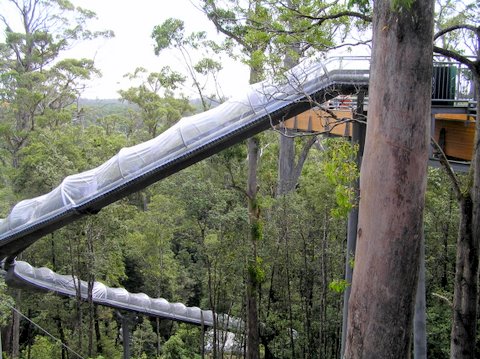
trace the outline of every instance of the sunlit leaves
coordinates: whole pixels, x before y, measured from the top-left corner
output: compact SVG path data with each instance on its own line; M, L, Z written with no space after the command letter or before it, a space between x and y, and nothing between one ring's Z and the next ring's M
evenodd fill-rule
M355 192L353 188L354 181L358 178L359 172L355 160L355 154L357 149L348 142L342 139L329 139L325 144L326 150L324 153L324 159L321 165L325 175L330 184L334 186L336 199L338 207L333 210L332 214L336 216L345 216L356 203Z
M217 82L217 77L218 73L222 68L221 62L212 58L219 54L222 48L212 40L208 40L206 32L202 31L185 34L184 24L181 20L170 18L153 28L152 37L155 41L155 45L154 50L156 55L167 49L174 49L179 52L183 60L183 64L200 98L204 112L210 108L212 100L222 102L224 97ZM213 94L208 93L207 85L212 79L215 90ZM200 55L194 54L194 52L200 53Z
M182 20L170 18L160 25L155 26L152 33L152 38L155 40L156 44L154 48L156 56L163 50L171 46L178 45L183 40L184 34L184 24Z
M333 281L329 283L329 289L337 293L343 293L350 284L347 281L343 279L340 280L336 279L338 280L333 280Z
M154 137L193 109L186 98L178 98L174 96L174 90L183 83L184 77L177 72L172 70L168 67L164 67L158 72L149 73L143 68L138 68L131 74L125 75L132 80L138 81L139 85L128 89L118 91L122 99L132 104L137 105L140 110L141 119L146 126L150 136Z

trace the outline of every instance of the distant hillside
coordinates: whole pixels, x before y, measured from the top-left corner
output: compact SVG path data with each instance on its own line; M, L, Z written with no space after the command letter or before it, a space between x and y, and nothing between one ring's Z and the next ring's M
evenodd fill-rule
M121 100L117 99L79 99L79 106L85 109L87 121L95 120L106 116L118 114L124 114L130 110L134 111L138 108L137 106ZM198 97L190 100L190 103L195 110L196 113L203 112L201 101ZM212 108L216 107L219 104L211 100L208 105Z
M79 99L79 105L83 110L84 118L88 124L97 120L108 116L115 115L126 115L128 111L132 110L133 111L137 110L137 106L121 101L117 99Z

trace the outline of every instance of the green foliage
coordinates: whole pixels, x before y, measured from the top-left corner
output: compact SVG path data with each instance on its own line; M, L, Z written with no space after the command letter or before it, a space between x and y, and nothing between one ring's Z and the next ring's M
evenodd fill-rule
M324 160L321 165L327 179L331 185L335 186L335 193L336 201L338 206L332 210L332 215L339 217L345 216L356 204L357 200L353 185L354 181L358 178L359 174L355 159L358 148L352 145L348 142L342 139L328 139L325 143L326 149L324 153Z
M138 325L133 333L132 340L132 357L140 359L151 357L155 354L156 350L156 341L157 339L150 322L146 317L142 322Z
M338 336L341 326L341 295L348 284L341 278L344 270L346 214L358 200L350 187L358 175L354 162L355 151L345 140L329 139L322 142L325 151L312 150L296 191L280 198L275 198L278 143L273 133L262 136L262 154L259 172L259 192L254 206L262 209L262 219L250 225L244 190L246 181L245 144L239 144L106 208L96 216L85 218L44 238L22 254L24 259L41 266L45 265L59 272L105 283L207 309L241 318L244 314L246 275L258 286L260 320L263 324L265 346L278 358L334 358L338 356ZM70 39L97 36L85 30L81 33L72 28L63 39L46 30L24 35L19 31L7 31L6 41L0 45L0 134L1 138L0 191L3 201L0 210L4 215L19 198L42 194L57 186L65 176L92 168L117 153L120 148L155 135L192 110L187 99L175 95L184 78L167 67L150 74L140 67L128 76L139 85L123 91L121 96L131 105L75 102L85 81L98 74L90 60L54 60ZM202 4L210 17L233 36L220 45L207 40L203 32L186 34L182 21L172 19L154 29L157 54L171 47L183 52L208 49L212 55L190 64L197 81L220 72L219 52L225 50L240 56L231 44L240 39L242 59L261 72L269 66L278 73L286 54L295 61L303 56L306 48L323 49L329 47L353 25L344 18L317 25L321 16L345 10L345 5L293 0L288 8L277 3L258 1L255 8L244 8L241 2L204 0ZM425 215L429 357L445 357L448 353L451 322L449 305L452 295L458 208L445 178L439 170L430 170ZM122 349L117 340L118 326L112 309L98 306L91 318L89 304L56 296L23 291L19 305L58 338L62 329L66 342L85 354L89 336L101 347L96 358L120 358ZM155 329L146 317L134 332L134 357L155 358L158 339L162 345L162 358L199 358L200 330L162 320ZM61 358L59 345L33 331L32 358ZM14 46L27 50L28 39L35 44L27 71L26 62L15 62ZM0 282L0 324L6 322L10 298ZM441 25L446 26L471 17L471 11L442 19ZM367 13L371 10L368 1L350 1L349 6ZM90 318L99 324L99 344L90 325ZM252 255L252 244L247 238L250 232L256 240L256 254ZM71 3L46 1L50 5L59 4L70 11ZM89 11L77 9L85 20L93 16ZM41 50L51 63L41 65ZM450 2L444 14L456 7Z
M152 33L152 38L156 41L156 45L154 48L156 56L163 50L175 44L179 43L183 40L184 34L184 24L182 20L170 18L160 25L155 26Z
M453 294L456 253L456 244L458 232L459 215L458 204L456 200L448 178L442 169L429 168L424 216L426 251L426 278L427 320L429 324L427 330L428 356L434 358L442 358L449 357L452 314L451 309ZM464 180L465 175L460 175L460 180Z
M356 7L363 13L370 13L372 9L371 2L370 0L349 0L347 7L351 9Z
M198 329L188 328L183 324L163 345L161 359L200 359L201 357L199 353L200 347L200 333Z
M174 96L174 91L185 81L184 77L167 66L162 68L160 72L155 72L149 73L143 68L137 68L133 73L125 75L132 80L138 81L140 85L124 90L120 90L119 93L123 100L135 105L140 109L141 120L146 127L150 137L155 137L173 124L181 118L193 110L188 101L185 97L178 98Z
M184 25L183 21L176 19L170 18L159 25L155 26L151 36L155 42L154 50L156 55L168 49L174 49L179 52L182 57L186 70L190 77L202 103L202 108L204 111L210 108L211 104L211 100L224 101L224 97L219 90L219 85L217 82L217 77L218 73L222 68L221 62L217 60L219 56L220 48L216 43L206 38L206 32L202 31L192 33L187 36L184 32ZM206 94L207 88L207 84L213 80L214 87L218 90L211 94ZM200 54L200 60L194 62L189 52L193 50Z
M31 347L31 354L30 354L32 358L41 359L46 359L57 358L61 357L61 349L59 343L54 343L47 337L39 335L35 337L35 340ZM23 354L23 357L27 359L26 350Z
M95 14L86 10L73 7L68 1L40 0L32 0L27 7L16 6L16 2L10 2L12 16L8 19L2 17L6 35L3 43L0 43L0 102L5 105L0 108L2 123L0 134L3 138L1 148L7 150L14 167L18 161L17 155L20 149L27 144L29 136L39 126L55 125L71 118L63 111L76 102L87 80L100 74L93 65L93 61L86 59L59 59L61 53L72 45L77 39L91 39L97 37L109 37L113 35L109 32L92 32L85 28L87 20L93 18Z
M198 62L194 65L194 69L200 74L206 76L210 73L217 73L222 69L222 65L219 62L209 58L203 58Z
M12 297L7 293L6 286L5 282L2 276L0 276L0 327L2 327L6 325L10 315L12 309L11 309L14 305L14 301Z
M263 225L261 220L255 220L251 225L252 240L257 241L261 241L263 238Z
M329 283L329 289L337 293L343 293L350 284L345 280L343 279L336 279Z
M265 279L266 274L264 269L263 260L261 257L257 256L254 261L250 261L247 269L252 283L257 284L257 285L263 283Z

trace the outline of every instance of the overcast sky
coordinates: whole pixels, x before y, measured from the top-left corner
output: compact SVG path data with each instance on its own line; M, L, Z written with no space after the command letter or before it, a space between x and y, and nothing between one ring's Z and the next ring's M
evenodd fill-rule
M124 75L132 72L138 67L143 67L150 71L159 71L162 67L167 65L178 71L184 71L181 60L175 51L165 51L159 56L155 56L153 48L153 40L150 36L155 25L159 25L169 18L177 18L184 21L186 34L196 31L207 31L211 37L219 37L213 25L200 10L195 7L191 0L69 0L75 5L94 11L98 19L88 23L87 28L91 30L113 30L115 37L111 39L102 39L76 44L68 53L64 53L62 57L94 59L96 67L100 69L103 75L100 79L90 82L83 98L118 98L118 90L127 88L133 85ZM228 59L224 64L224 69L220 75L219 82L225 95L230 96L234 95L247 85L248 79L248 67ZM11 8L6 0L0 0L0 12L7 17L8 21L15 25L14 16L9 14ZM190 97L199 97L192 89L191 82L187 80L183 89L184 94Z
M114 31L116 38L105 40L98 40L88 44L80 44L71 51L70 57L79 57L94 58L97 67L102 71L103 77L89 85L84 97L91 98L116 98L118 89L127 89L131 84L123 75L134 71L136 67L144 67L151 71L158 71L163 66L167 65L182 71L181 61L173 51L156 56L153 50L153 42L151 35L153 28L171 17L180 19L184 21L187 34L191 32L205 30L209 32L211 36L218 36L214 27L199 9L195 8L190 0L176 0L172 1L160 0L70 0L76 5L92 10L97 14L98 20L92 23L91 29L109 29ZM248 83L248 71L246 67L230 60L225 63L219 82L227 96L233 95ZM187 81L183 92L188 96L196 96L192 89L191 82Z
M74 48L62 56L73 58L90 58L95 60L96 67L100 69L104 76L89 83L83 98L119 98L118 90L127 89L134 84L123 76L132 72L138 67L143 67L150 71L158 71L164 66L169 66L178 71L185 72L177 52L165 50L158 57L154 53L153 41L151 34L154 27L162 23L169 18L177 18L184 21L186 34L196 31L207 31L210 37L220 38L213 25L200 10L195 7L195 0L69 0L75 5L94 11L97 15L97 19L88 23L86 27L92 30L113 30L115 37L111 39L102 39L76 44ZM219 75L219 83L224 94L229 97L243 92L248 83L248 68L241 63L225 58L223 62L224 69ZM189 97L198 97L197 93L193 90L191 81L187 80L182 92ZM0 0L0 12L9 19L7 0ZM0 39L4 36L2 32Z

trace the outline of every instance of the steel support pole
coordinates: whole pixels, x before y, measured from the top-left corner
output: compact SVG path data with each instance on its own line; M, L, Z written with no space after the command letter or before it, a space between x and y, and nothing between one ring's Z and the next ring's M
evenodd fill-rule
M130 359L130 322L125 314L122 317L122 328L123 348L123 358L126 359Z
M123 359L130 359L131 353L131 326L136 322L137 318L135 313L123 313L123 314L119 311L116 312L118 318L121 320L122 335L123 343Z
M205 327L204 322L203 311L201 311L201 358L204 359L205 359Z

